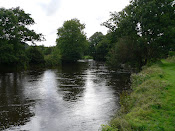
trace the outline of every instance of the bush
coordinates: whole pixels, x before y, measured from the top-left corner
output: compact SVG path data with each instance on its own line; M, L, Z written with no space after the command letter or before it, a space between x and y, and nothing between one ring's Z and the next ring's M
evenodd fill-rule
M143 59L142 61L142 57L143 53L139 47L138 41L137 43L134 39L127 37L123 37L118 41L110 51L107 57L107 64L112 68L120 68L129 67L138 68L140 69L144 64Z
M169 57L175 56L175 51L169 51Z
M51 67L60 65L61 61L61 57L59 49L57 47L53 48L52 52L51 53L51 54L45 56L44 58L46 63L45 64L46 66Z
M35 64L33 65L38 64L44 64L45 63L44 56L40 50L36 47L34 46L32 46L28 48L26 53L29 61L29 64Z

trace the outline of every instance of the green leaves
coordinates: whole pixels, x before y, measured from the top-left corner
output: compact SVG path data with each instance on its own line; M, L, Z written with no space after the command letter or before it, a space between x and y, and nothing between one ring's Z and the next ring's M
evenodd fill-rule
M103 40L104 36L101 32L97 32L93 34L89 39L89 44L90 42L89 49L89 55L93 56L94 59L96 59L96 52L97 52L96 48L99 43L99 42Z
M77 19L70 19L72 20L65 21L63 25L63 27L59 28L58 31L57 36L58 34L58 39L56 40L58 48L60 49L60 51L62 58L63 61L75 61L79 59L83 56L85 49L86 51L87 42L85 34L83 31L83 30L85 27L85 25L80 23L81 22Z
M30 14L26 14L23 10L18 7L16 8L7 9L3 8L0 8L0 64L25 64L27 61L25 54L25 42L30 42L34 43L35 41L39 41L44 40L44 37L40 34L35 33L35 31L33 30L28 29L28 25L29 26L34 24L34 20L30 17Z
M30 17L30 14L27 14L22 10L18 7L17 8L13 8L9 9L0 8L0 29L1 35L0 37L1 39L12 40L16 39L17 40L20 42L23 42L30 41L34 43L34 41L44 40L44 37L43 39L42 34L37 34L33 31L35 30L29 30L27 26L32 25L34 24L34 20Z
M113 37L118 38L115 42L116 44L120 44L119 39L124 37L128 37L132 38L135 42L135 47L130 51L130 55L127 55L129 59L129 56L133 56L134 51L132 50L138 50L140 53L141 58L140 62L144 64L148 63L149 62L153 62L157 60L167 56L169 51L171 50L175 50L175 38L174 40L175 32L175 9L174 0L132 0L128 6L124 8L121 12L116 13L118 12L111 13L111 18L106 22L103 25L109 28L113 35ZM124 43L127 45L130 46L129 41ZM120 56L119 51L118 51L114 53L116 53ZM121 47L125 45L125 44L123 45L117 47L123 48ZM116 59L117 61L121 61L120 59ZM129 46L128 49L130 49ZM138 64L141 65L143 64Z
M31 64L43 64L44 62L44 56L40 50L36 47L35 46L31 46L31 47L27 49L27 56L29 60L30 65Z

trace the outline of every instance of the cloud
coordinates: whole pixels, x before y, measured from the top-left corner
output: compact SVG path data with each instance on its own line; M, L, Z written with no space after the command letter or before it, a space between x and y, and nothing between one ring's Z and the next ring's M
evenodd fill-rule
M43 10L44 11L45 11L47 16L51 16L55 14L57 12L61 5L61 1L59 0L52 0L48 3L41 3L39 4Z

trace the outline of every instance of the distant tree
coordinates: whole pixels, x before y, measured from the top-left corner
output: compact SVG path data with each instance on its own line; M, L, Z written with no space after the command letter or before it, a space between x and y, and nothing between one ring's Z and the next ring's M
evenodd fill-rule
M54 47L45 47L44 52L43 50L44 55L48 55L52 53Z
M175 43L174 39L175 33L175 6L174 0L159 0L161 1L153 0L149 1L145 0L133 0L131 4L132 4L132 8L131 9L134 14L133 18L136 19L137 23L137 30L141 37L142 41L144 41L144 42L146 49L146 56L148 61L161 58L168 55L169 50L172 48Z
M93 58L97 57L96 56L96 46L103 40L104 36L101 32L97 32L93 34L89 39L89 44L90 42L89 47L89 55L94 57Z
M83 30L85 27L85 25L80 23L81 22L77 19L70 19L72 20L65 21L62 27L58 29L58 34L57 32L58 37L56 41L59 49L60 49L61 59L64 61L75 61L79 59L81 59L84 54L85 49L86 51L87 46L87 42L85 34L83 31Z
M57 66L60 65L61 61L61 57L59 48L57 47L49 47L46 49L53 49L50 51L52 52L47 55L45 55L45 65L49 67Z
M26 62L25 51L26 42L30 42L34 43L34 41L38 41L43 40L45 39L42 37L42 34L37 34L32 30L28 29L28 25L29 26L34 24L34 20L30 17L30 14L26 14L23 10L18 7L16 8L7 9L3 8L0 8L0 52L0 64L17 64Z
M106 61L106 57L110 49L110 41L106 38L103 39L103 40L99 42L95 49L96 51L95 60L102 61Z
M44 56L42 52L40 52L42 51L38 49L37 46L32 46L28 48L27 51L27 57L29 60L29 64L33 65L32 64L34 65L37 64L42 64L46 61L44 61Z

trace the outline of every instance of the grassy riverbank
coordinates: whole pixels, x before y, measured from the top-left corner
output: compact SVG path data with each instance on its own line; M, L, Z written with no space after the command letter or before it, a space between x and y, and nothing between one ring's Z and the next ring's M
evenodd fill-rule
M109 126L103 126L103 131L115 131L120 130L125 131L136 130L143 131L141 130L163 131L171 131L175 130L175 56L174 58L170 58L162 61L161 63L152 65L151 67L147 67L143 69L140 73L131 75L132 83L132 90L133 90L131 94L127 95L124 92L121 96L121 109L110 123Z

